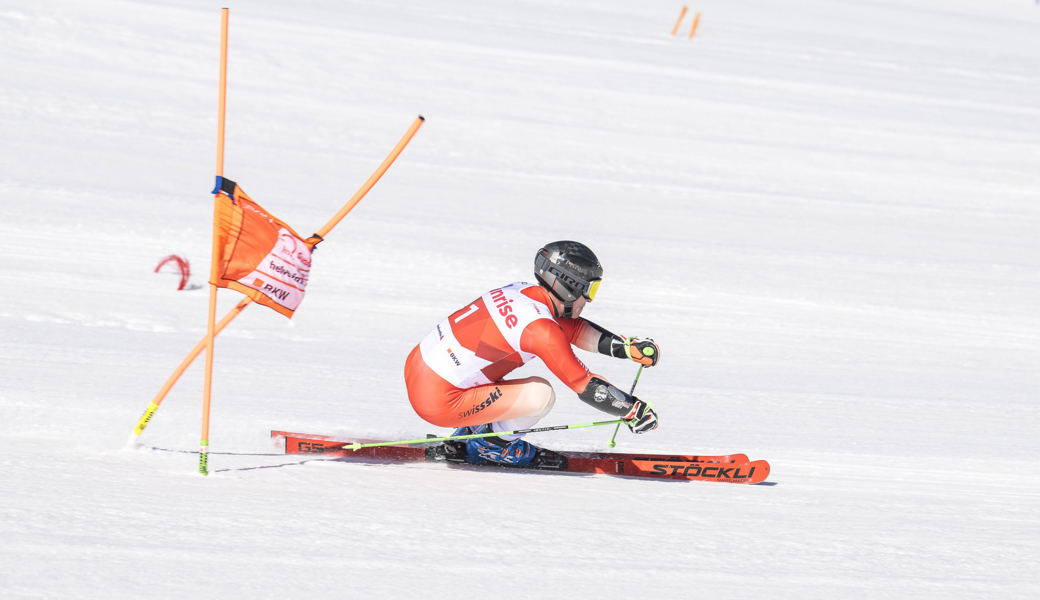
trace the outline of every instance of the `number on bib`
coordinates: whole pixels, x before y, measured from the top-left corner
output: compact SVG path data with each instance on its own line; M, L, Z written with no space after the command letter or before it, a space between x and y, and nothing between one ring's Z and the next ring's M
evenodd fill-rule
M469 310L456 318L454 321L457 325L461 320L477 311L479 309L475 303L470 305Z

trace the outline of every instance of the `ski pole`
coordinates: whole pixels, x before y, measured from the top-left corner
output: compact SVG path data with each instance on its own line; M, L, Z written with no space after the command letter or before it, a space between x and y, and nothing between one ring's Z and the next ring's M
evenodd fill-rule
M630 391L630 395L634 394L634 390L641 374L645 366L641 364L637 373ZM618 424L613 435L610 440L608 444L609 448L614 448L616 445L615 439L618 432L620 428L620 424L624 421L622 419Z
M622 423L621 419L609 421L535 428L501 432L492 432L481 434L473 434L454 436L395 441L363 444L356 442L343 446L343 448L356 451L362 448L423 443L459 440L510 435L517 435L530 433L603 426Z

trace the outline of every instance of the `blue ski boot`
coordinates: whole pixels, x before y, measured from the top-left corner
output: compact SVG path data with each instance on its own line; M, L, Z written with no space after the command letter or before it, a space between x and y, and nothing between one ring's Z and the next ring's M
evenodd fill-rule
M568 459L566 455L534 446L520 439L511 442L497 437L464 440L448 440L439 445L426 449L426 460L431 462L466 463L470 464L563 471L568 470ZM487 424L473 427L460 427L452 432L452 436L486 433L490 431ZM438 437L432 434L428 437Z
M522 439L508 441L498 437L490 437L486 438L477 438L466 440L466 461L473 464L493 463L508 466L523 467L530 467L539 449ZM488 433L492 431L487 424L470 427L473 434Z

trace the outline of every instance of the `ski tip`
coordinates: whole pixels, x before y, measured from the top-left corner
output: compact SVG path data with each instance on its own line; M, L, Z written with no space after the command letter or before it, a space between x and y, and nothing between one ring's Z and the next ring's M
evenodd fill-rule
M760 471L746 483L756 484L755 485L759 484L774 485L773 483L766 483L765 480L769 477L771 470L769 463L764 460L757 460L748 464L755 465Z

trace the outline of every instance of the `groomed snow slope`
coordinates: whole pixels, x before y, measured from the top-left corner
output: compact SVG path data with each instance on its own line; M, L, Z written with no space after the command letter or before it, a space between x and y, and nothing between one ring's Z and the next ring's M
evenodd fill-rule
M135 450L122 447L135 422L170 372L205 332L206 288L177 293L175 277L150 271L166 254L186 254L204 284L210 246L220 5L210 2L54 1L0 4L0 481L0 597L301 597L739 598L1026 597L1040 595L1040 479L1037 475L1040 373L1040 8L1027 0L706 0L689 6L703 15L694 41L669 36L680 2L255 2L232 6L225 174L303 234L317 229L355 192L420 112L428 121L385 178L319 248L306 300L292 322L263 307L249 307L217 340L209 478L196 474L202 380L201 359L167 398ZM401 374L406 353L437 321L491 287L528 278L537 246L559 238L584 240L607 268L601 295L584 315L616 332L654 336L664 349L661 365L644 373L637 392L660 410L662 426L649 436L621 435L618 450L636 452L741 452L771 461L773 485L745 486L454 470L434 465L384 466L281 455L268 439L269 430L414 438L435 431L410 411ZM541 435L531 440L557 449L603 449L610 432L598 428ZM548 425L600 418L562 387ZM591 368L625 387L636 372L634 364L583 354ZM222 290L220 315L241 298ZM534 364L517 374L549 374Z

